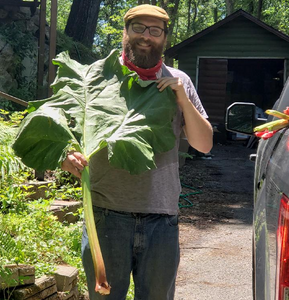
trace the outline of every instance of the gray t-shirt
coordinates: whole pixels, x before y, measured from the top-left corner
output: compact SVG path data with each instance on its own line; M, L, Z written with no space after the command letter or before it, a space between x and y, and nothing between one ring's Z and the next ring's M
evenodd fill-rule
M179 108L172 124L176 140L175 147L170 151L156 155L155 160L157 168L142 173L138 175L131 175L127 170L116 169L109 164L107 156L107 148L102 150L91 158L90 165L90 169L92 202L94 206L105 208L118 211L140 213L150 213L174 215L178 213L178 203L181 190L179 175L178 152L180 135L182 131L183 121L181 110L180 112ZM162 77L168 76L181 78L186 92L189 98L202 115L207 119L207 115L202 105L191 80L183 71L162 65Z

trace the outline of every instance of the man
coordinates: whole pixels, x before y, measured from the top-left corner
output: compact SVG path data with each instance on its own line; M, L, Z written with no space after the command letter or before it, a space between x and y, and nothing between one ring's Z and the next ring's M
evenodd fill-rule
M191 146L201 152L208 153L212 146L212 129L192 83L189 77L181 71L165 66L162 62L161 57L166 42L168 15L164 10L156 6L148 5L140 5L129 10L124 17L125 25L123 36L123 50L121 62L140 76L144 80L156 80L158 88L160 92L169 87L174 91L178 105L178 112L175 117L172 124L174 132L177 138L175 147L168 152L156 155L156 161L157 169L147 171L139 175L130 175L127 171L114 169L108 162L106 149L102 150L90 160L91 190L96 225L106 269L107 279L112 288L109 296L102 296L94 292L95 282L93 267L86 231L84 227L82 246L82 259L87 278L90 300L102 299L125 300L130 281L130 275L132 274L135 286L135 299L150 300L170 300L174 298L175 282L179 260L178 225L178 203L180 191L180 182L178 174L178 155L179 137L183 129ZM68 155L61 168L80 177L83 166L87 164L81 153L74 152Z

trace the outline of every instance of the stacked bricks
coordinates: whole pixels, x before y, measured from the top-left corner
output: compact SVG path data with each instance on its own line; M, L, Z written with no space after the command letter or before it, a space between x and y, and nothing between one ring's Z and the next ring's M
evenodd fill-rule
M9 275L4 278L0 277L0 289L9 291L12 295L14 300L79 300L79 294L77 286L78 271L76 268L69 266L58 266L54 276L43 276L35 280L35 269L33 266L25 265L7 265L5 268Z

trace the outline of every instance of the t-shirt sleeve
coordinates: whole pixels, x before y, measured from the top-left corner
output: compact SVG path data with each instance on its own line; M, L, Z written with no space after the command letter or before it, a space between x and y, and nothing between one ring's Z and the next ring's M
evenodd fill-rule
M195 88L190 78L185 74L186 76L186 83L184 83L185 89L186 89L186 93L188 97L194 105L196 108L204 118L208 118L208 116L203 106Z
M163 69L163 76L168 76L177 77L181 78L184 86L185 91L188 97L189 98L196 108L204 118L208 118L208 116L203 106L195 88L193 83L188 75L182 71L177 69L166 66L165 65L165 69Z

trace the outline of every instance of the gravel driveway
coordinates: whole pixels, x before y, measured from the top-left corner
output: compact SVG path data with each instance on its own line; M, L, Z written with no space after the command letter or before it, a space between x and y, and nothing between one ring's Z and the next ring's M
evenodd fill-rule
M180 209L180 227L181 261L178 274L175 300L203 300L207 299L234 300L252 300L251 250L252 238L253 185L254 167L254 162L249 160L249 155L256 152L256 149L248 149L242 141L233 141L225 145L215 144L211 152L212 157L206 160L196 156L193 160L187 160L180 172L182 183L186 185L183 189L184 199L180 202L184 207Z

